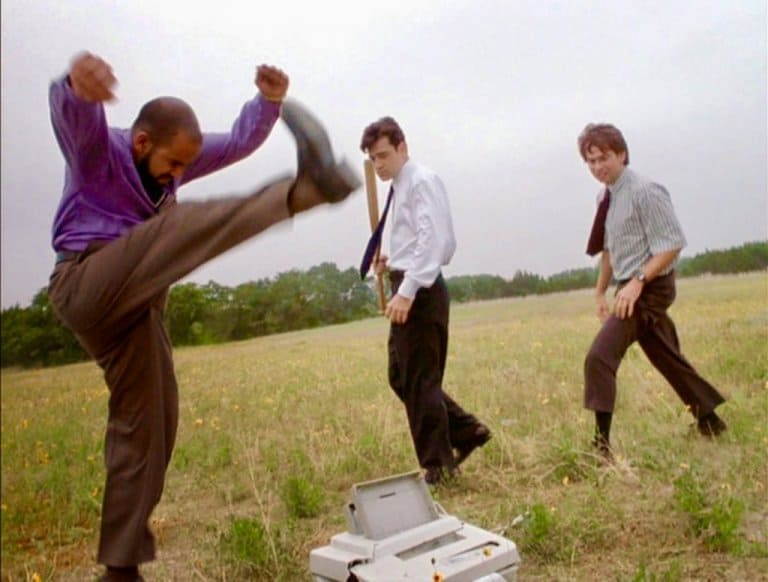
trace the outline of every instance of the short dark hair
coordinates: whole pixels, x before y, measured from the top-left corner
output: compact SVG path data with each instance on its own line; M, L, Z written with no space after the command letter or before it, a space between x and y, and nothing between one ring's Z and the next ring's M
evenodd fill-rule
M611 150L617 154L626 153L624 165L629 165L629 154L627 144L620 130L611 124L603 123L596 124L590 123L583 129L578 138L578 145L581 156L586 161L588 150L592 147L596 147L602 151Z
M147 102L141 109L137 118L133 124L132 131L146 131L155 144L165 144L181 131L185 132L190 138L202 142L202 135L196 115L190 106L183 100L173 97L160 97Z
M365 128L360 145L361 150L365 153L382 137L388 138L390 144L396 148L405 141L404 133L396 121L392 117L386 116L372 123Z

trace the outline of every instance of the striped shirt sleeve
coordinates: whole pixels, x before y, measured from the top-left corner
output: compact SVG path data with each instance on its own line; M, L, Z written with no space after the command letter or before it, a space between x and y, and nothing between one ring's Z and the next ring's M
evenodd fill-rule
M663 252L682 249L686 246L686 240L679 222L675 214L670 195L664 187L658 184L652 183L643 189L639 202L640 215L646 235L649 248L652 255L656 255Z

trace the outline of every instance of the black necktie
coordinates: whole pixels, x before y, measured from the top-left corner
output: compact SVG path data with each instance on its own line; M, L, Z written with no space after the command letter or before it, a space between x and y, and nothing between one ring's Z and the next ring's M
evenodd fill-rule
M610 202L610 190L606 188L603 198L598 206L595 216L586 251L589 256L594 256L602 251L604 247L605 223Z
M374 257L380 244L389 208L395 191L391 185L387 198L384 210L377 226L370 238L367 244L360 267L360 271L361 279L364 279L369 270Z

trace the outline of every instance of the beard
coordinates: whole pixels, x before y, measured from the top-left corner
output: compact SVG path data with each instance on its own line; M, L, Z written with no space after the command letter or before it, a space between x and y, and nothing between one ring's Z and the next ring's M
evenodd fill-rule
M159 202L165 192L165 186L158 181L150 172L149 167L149 162L150 152L136 163L136 167L142 184L145 190L155 204Z

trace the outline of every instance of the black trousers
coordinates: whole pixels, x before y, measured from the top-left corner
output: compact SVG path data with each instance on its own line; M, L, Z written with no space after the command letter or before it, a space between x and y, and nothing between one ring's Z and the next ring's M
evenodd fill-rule
M645 286L635 306L633 316L624 320L611 316L607 319L596 337L586 357L584 370L585 378L585 408L599 412L613 412L616 396L616 373L628 347L637 340L653 366L663 375L696 419L713 411L724 399L720 393L695 370L682 354L675 325L666 312L676 298L675 276L672 272L655 279Z
M475 416L467 412L442 389L442 384L448 348L449 295L441 274L430 288L420 288L416 295L406 324L391 324L388 344L389 352L389 381L392 389L405 406L412 437L420 467L454 467L453 448L459 447L472 436L479 423ZM392 284L392 293L396 294L403 277L402 271L391 271L390 276Z

